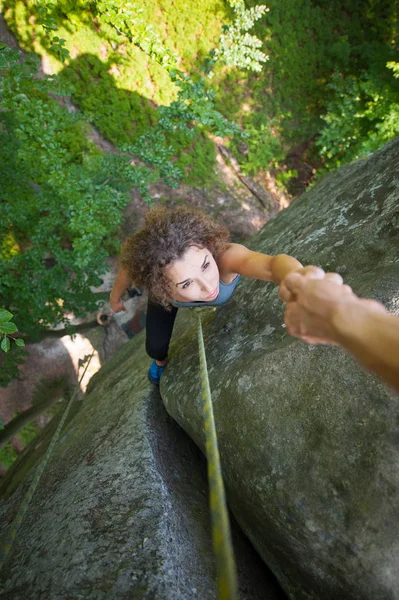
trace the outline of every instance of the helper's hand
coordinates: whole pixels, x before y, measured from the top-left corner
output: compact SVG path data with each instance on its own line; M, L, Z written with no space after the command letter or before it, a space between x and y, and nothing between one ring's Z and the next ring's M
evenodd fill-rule
M350 287L343 284L341 276L335 273L326 273L320 268L309 266L290 274L284 278L280 290L280 298L287 303L285 315L285 323L290 334L300 338L309 343L336 344L337 340L333 322L334 313L344 304L348 304L359 301Z
M336 273L325 273L323 269L312 265L308 265L310 266L303 267L294 272L297 274L304 276L308 279L327 279L336 283L343 283L342 277ZM282 300L286 303L293 299L294 295L292 291L287 286L285 282L288 277L291 277L292 273L291 273L282 280L279 291L279 295Z
M280 292L281 298L287 302L285 317L285 322L289 333L309 343L326 344L338 344L350 352L367 368L377 374L399 391L399 317L389 314L381 303L374 300L358 298L349 286L345 285L338 274L324 274L323 270L315 271L309 268L305 273L293 272L284 278Z
M118 312L126 311L126 309L123 302L120 298L116 300L111 297L110 298L110 306L113 312L117 313Z

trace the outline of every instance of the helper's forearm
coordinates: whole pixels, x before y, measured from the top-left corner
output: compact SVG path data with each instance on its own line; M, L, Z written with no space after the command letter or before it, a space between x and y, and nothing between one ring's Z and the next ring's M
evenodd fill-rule
M127 288L131 283L130 277L128 275L126 271L122 268L118 273L115 280L110 296L112 300L118 301L121 297Z
M273 282L279 285L286 275L294 271L301 269L303 265L299 261L292 257L288 255L284 254L278 254L280 255L273 256L270 263L270 266L272 274L272 278Z
M336 339L343 347L352 352L365 367L375 372L399 391L399 317L376 311L367 305L367 301L360 300L350 306L342 305L335 313L332 320L337 335Z

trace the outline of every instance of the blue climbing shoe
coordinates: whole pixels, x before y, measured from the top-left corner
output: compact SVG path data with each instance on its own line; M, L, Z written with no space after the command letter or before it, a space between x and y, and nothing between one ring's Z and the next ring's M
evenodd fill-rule
M155 360L153 360L148 373L148 378L150 382L156 385L159 385L161 376L164 370L166 365L163 366L157 365Z

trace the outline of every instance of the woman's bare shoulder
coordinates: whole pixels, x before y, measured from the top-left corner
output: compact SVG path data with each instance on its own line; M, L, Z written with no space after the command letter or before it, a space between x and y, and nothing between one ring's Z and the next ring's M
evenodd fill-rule
M249 251L244 245L236 243L225 243L217 247L215 255L215 259L219 266L219 261L222 263L228 261L233 260L238 257L246 255Z
M218 249L215 258L220 274L220 278L223 283L229 283L234 280L238 273L236 267L242 255L248 252L247 248L241 244L231 243L227 243Z

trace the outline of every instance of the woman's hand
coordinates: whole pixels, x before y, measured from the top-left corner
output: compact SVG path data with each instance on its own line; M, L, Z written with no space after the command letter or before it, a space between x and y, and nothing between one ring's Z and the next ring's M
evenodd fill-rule
M111 297L110 298L110 306L113 312L117 313L118 312L126 311L126 309L123 302L120 298L116 300Z

